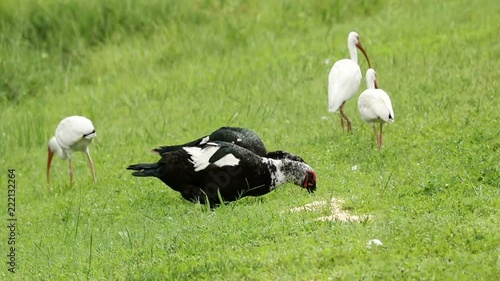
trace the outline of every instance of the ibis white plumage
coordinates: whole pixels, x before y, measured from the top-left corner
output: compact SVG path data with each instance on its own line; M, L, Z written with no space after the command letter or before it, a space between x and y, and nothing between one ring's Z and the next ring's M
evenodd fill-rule
M47 175L47 182L50 183L50 169L54 153L57 153L63 160L67 159L69 163L70 183L71 185L73 182L73 170L71 157L73 152L78 151L84 152L88 159L94 181L96 181L94 166L88 147L92 140L92 139L96 137L96 132L91 120L82 116L71 116L65 118L61 121L56 129L55 134L48 142L48 152Z
M360 42L359 35L355 32L349 32L347 43L350 55L350 59L342 59L336 62L332 67L329 73L328 80L328 94L329 112L335 112L340 109L341 126L344 130L344 120L347 124L347 130L352 131L351 121L347 116L343 110L345 103L355 95L359 88L362 76L361 70L358 63L357 48L364 54L370 68L371 68L370 62L367 54Z
M366 75L367 89L361 93L358 99L358 107L361 117L367 122L372 125L377 141L378 148L382 149L382 127L385 122L393 123L395 117L391 100L388 94L381 89L378 89L375 70L371 69L367 69ZM380 123L380 133L377 133L375 123Z

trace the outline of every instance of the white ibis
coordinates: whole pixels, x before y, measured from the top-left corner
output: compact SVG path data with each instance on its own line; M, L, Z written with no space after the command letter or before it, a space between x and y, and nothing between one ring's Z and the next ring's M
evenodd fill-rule
M372 126L376 137L379 150L382 148L382 125L387 122L393 123L395 117L390 98L388 94L380 88L379 90L376 80L376 71L370 68L366 72L367 89L361 93L358 99L358 108L362 118ZM375 123L380 123L380 132L378 135Z
M84 152L88 158L94 181L96 181L94 166L93 162L90 156L88 146L96 135L96 132L92 123L88 118L81 116L71 116L63 119L59 124L55 132L55 136L50 139L48 145L47 181L50 184L50 169L54 153L56 153L64 160L68 159L70 176L70 185L73 181L73 170L71 157L73 152L78 151Z
M349 32L347 43L350 55L350 59L342 59L336 62L331 68L328 79L328 94L329 112L335 112L340 109L341 126L344 130L344 119L347 124L348 131L352 131L351 121L344 112L343 108L347 100L351 99L359 89L362 76L361 70L358 64L357 48L359 48L364 55L370 68L371 67L369 59L360 41L359 36L356 32Z

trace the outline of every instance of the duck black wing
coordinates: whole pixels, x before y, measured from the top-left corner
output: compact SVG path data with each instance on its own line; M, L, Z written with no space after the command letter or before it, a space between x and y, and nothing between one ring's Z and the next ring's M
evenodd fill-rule
M165 146L161 146L157 148L152 149L151 151L160 155L164 154L164 153L181 149L184 147L202 146L209 142L224 142L233 143L237 145L245 148L251 151L260 156L265 156L267 152L263 142L258 135L254 132L248 129L236 127L221 127L213 132L209 135L181 145Z
M196 177L196 172L193 163L190 161L188 153L182 149L170 151L163 154L160 160L156 163L144 163L134 164L127 167L127 170L133 170L132 175L138 177L155 177L159 179L174 190L183 193L183 191L192 189L192 188L200 185Z
M247 149L251 151L259 156L264 157L281 160L286 159L305 163L305 161L299 156L295 154L280 150L271 152L267 152L267 150L262 140L256 133L251 130L243 128L235 127L222 127L210 134L210 141L215 141L230 142Z
M210 140L210 136L208 135L187 143L180 145L164 146L160 146L156 148L151 149L151 151L157 154L161 155L165 153L182 149L184 147L200 146L205 144Z
M218 205L224 202L229 202L234 201L249 195L257 196L270 192L269 188L271 181L270 173L267 166L262 162L262 158L251 151L245 148L232 143L222 142L211 142L206 144L203 148L186 148L200 179L202 185L200 188L212 206Z

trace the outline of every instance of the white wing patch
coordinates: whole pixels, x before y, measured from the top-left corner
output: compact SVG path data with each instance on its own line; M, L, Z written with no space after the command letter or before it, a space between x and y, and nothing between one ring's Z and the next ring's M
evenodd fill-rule
M218 160L214 163L213 164L219 167L228 166L234 166L238 165L240 160L230 153L230 154L225 155L225 156Z
M209 140L209 136L204 137L202 140L201 140L199 145L201 145L206 144Z
M235 166L239 164L240 159L236 158L232 153L227 154L215 162L210 164L209 159L221 148L218 146L208 146L208 145L203 148L197 147L182 147L191 157L190 161L194 167L196 172L203 170L211 164L213 164L219 167L228 166Z

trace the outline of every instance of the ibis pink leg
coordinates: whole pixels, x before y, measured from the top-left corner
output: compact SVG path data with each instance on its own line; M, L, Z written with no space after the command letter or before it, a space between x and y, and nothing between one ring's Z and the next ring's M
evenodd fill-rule
M344 116L347 121L348 128L348 132L352 132L352 123L350 119L345 115Z
M94 166L93 160L91 158L89 153L86 153L87 157L89 161L89 163L91 170L94 182L96 182L96 178Z
M342 114L340 114L340 119L342 131L344 131L344 119Z
M74 184L73 183L73 169L72 162L71 158L68 159L69 165L69 169L70 181L70 185Z
M347 126L348 133L349 132L353 131L352 130L352 125L351 127L352 122L351 121L344 112L343 107L344 109L345 102L341 105L340 109L341 121L342 119L342 118L346 120ZM343 129L343 125L342 123L342 127Z
M47 170L47 183L50 184L50 173L51 165L53 158L54 153L49 149L48 151L48 155Z
M382 147L382 129L383 125L384 124L380 123L380 127L379 142L379 151Z
M372 124L372 127L376 137L378 149L379 148L380 150L381 146L380 139L378 134L377 129L375 124Z

